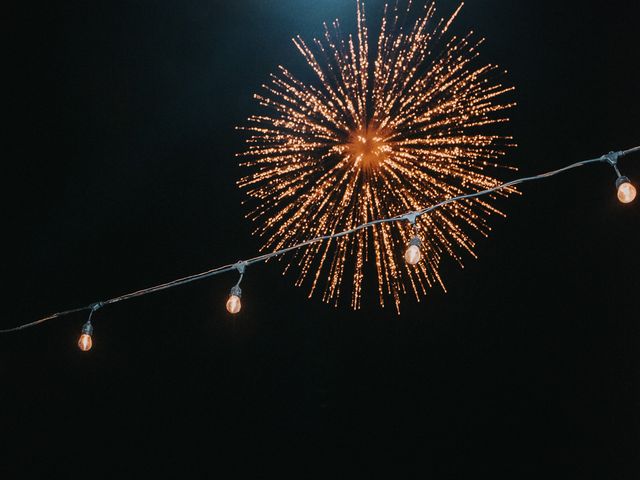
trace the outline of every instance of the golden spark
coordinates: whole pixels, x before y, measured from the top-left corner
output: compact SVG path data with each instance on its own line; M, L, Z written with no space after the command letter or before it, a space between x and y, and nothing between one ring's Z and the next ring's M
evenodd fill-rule
M501 102L503 95L513 89L498 82L503 72L491 64L476 66L481 40L473 40L473 32L461 37L447 34L462 5L447 19L436 20L435 3L428 3L422 12L414 15L409 1L406 10L385 6L372 64L363 1L357 0L357 36L342 36L338 19L329 27L324 23L324 39L314 39L312 49L299 35L292 40L314 73L315 82L302 82L282 65L255 98L266 113L249 117L247 126L239 128L249 131L243 165L252 171L237 183L258 204L248 216L259 224L254 232L264 238L263 250L278 249L320 236L346 230L370 221L421 209L444 199L493 187L503 182L486 173L509 148L511 137L485 131L487 127L509 121L502 113L514 104ZM379 304L390 298L399 312L401 296L410 292L419 300L434 283L446 288L438 271L443 257L450 256L462 265L461 252L473 253L475 245L469 234L476 231L486 236L490 229L485 218L492 213L502 214L488 200L479 198L457 202L420 217L414 226L406 222L379 224L356 233L300 249L288 262L285 272L294 264L299 270L296 286L310 281L310 297L326 277L322 300L337 304L342 290L348 287L351 308L359 309L367 264L375 263ZM422 262L409 267L403 260L403 251L415 231L422 237Z

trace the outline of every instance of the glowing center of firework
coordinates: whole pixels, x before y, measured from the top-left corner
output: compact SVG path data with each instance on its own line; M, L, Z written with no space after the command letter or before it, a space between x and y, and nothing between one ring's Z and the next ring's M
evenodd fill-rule
M361 164L362 168L374 168L387 159L391 150L390 146L385 143L385 139L381 132L374 127L370 127L355 132L350 138L346 146L347 153L352 160L357 164Z

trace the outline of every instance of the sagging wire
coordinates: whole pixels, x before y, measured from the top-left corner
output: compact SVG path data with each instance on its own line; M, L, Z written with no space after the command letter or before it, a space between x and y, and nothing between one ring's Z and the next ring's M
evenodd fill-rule
M597 158L577 162L561 168L533 176L516 179L488 189L447 199L420 210L407 212L393 217L373 220L344 231L317 237L297 244L231 264L213 268L206 271L147 288L128 293L99 302L95 302L89 305L55 313L31 322L7 329L0 329L0 334L15 332L43 324L48 321L83 311L90 311L89 318L83 327L79 346L84 351L91 349L93 328L91 318L95 311L105 306L183 285L234 270L239 273L239 280L231 289L226 304L227 310L234 315L241 310L241 290L240 285L247 267L316 243L345 236L378 224L408 221L413 225L414 234L405 253L406 263L413 265L420 261L420 249L422 242L415 225L416 219L448 204L489 194L531 181L543 179L586 165L604 162L612 166L617 176L615 184L619 201L623 203L630 203L636 198L637 192L635 187L626 176L622 175L618 167L618 161L621 157L640 151L640 146L621 151L610 152ZM81 342L84 335L88 336L88 347L83 349Z

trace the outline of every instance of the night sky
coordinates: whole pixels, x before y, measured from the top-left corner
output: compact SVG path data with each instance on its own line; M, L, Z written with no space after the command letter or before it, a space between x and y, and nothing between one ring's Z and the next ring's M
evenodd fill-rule
M600 163L521 188L524 195L498 201L508 219L494 218L489 239L476 236L478 260L466 257L464 270L447 260L441 268L449 293L434 288L420 304L408 297L398 317L392 308L380 309L370 288L361 311L330 307L297 286L277 262L250 267L243 282L243 312L232 318L223 306L236 274L221 275L195 284L104 308L94 316L94 349L84 354L75 345L86 314L72 315L23 332L0 336L1 478L74 472L118 476L171 473L177 478L192 478L200 471L219 477L295 472L301 479L324 471L331 478L363 478L391 466L395 479L415 470L426 478L523 478L640 479L640 254L640 201L625 206L616 201L613 169ZM5 120L2 189L5 284L0 328L11 327L59 310L87 304L255 255L259 248L235 182L243 172L233 154L243 149L243 134L233 128L258 110L251 96L280 63L302 73L305 67L290 38L299 33L308 39L321 34L322 22L340 18L348 32L355 22L355 0L160 1L18 3L4 7L3 75ZM453 29L458 34L472 29L487 38L481 58L508 69L507 81L516 86L510 131L519 145L507 158L520 172L503 172L503 179L542 172L608 152L640 145L640 46L638 0L596 2L469 0ZM620 161L622 172L640 185L640 154ZM367 0L370 27L381 16L382 0ZM441 12L451 12L458 2L441 0Z

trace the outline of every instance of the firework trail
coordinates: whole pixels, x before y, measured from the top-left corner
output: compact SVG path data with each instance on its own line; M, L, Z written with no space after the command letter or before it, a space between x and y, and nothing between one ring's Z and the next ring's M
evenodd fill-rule
M248 216L258 225L254 232L264 239L263 250L279 249L304 240L344 230L369 221L423 208L444 199L496 186L502 182L486 172L500 166L497 161L511 144L511 138L487 131L489 127L508 121L503 112L514 105L501 100L512 88L498 83L502 73L495 64L477 65L479 40L474 40L472 32L463 37L447 34L462 5L447 19L436 19L435 3L428 3L421 12L413 12L410 2L404 10L386 6L374 49L370 50L363 0L357 0L357 35L343 36L338 20L324 27L324 37L309 44L298 36L292 40L314 73L315 81L304 83L282 65L255 97L265 113L249 117L247 126L238 128L249 131L243 164L251 172L237 183L257 205ZM438 271L443 257L450 256L462 265L462 253L474 254L473 232L488 235L487 215L502 213L484 198L458 202L419 218L415 225L397 222L377 225L356 234L309 246L290 258L285 269L298 269L297 285L309 282L311 295L322 288L322 300L336 304L347 289L352 309L359 309L368 264L374 263L380 304L390 299L398 311L402 294L411 293L419 300L433 284L445 285ZM416 231L423 240L423 261L413 266L404 264L403 250Z

